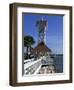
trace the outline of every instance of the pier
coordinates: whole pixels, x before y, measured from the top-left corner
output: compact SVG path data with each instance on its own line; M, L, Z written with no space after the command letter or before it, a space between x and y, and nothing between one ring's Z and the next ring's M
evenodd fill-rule
M25 62L24 67L24 74L27 74L25 75L30 74L35 74L33 75L38 74L44 74L55 73L55 69L53 65L53 59L51 58L50 57L47 61L44 55L43 57L39 57L41 58L37 60L32 59L28 60L24 60L24 64Z

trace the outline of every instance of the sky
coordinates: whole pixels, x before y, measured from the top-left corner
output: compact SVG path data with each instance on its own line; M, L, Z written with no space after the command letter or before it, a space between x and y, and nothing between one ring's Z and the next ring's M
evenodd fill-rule
M61 15L49 15L35 14L31 13L27 14L29 13L24 14L23 12L23 29L24 35L28 35L33 36L33 37L35 41L35 43L34 48L37 44L38 38L38 34L36 25L36 21L41 19L44 18L42 19L47 20L48 24L48 26L46 34L46 44L48 47L49 48L54 52L52 53L58 54L62 54L63 52L63 16Z

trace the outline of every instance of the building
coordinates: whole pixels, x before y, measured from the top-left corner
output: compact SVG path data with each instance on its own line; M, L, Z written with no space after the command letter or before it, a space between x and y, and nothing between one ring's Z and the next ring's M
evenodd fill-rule
M50 49L46 46L44 42L39 43L33 50L33 53L37 54L39 57L42 56L47 56L51 54L52 53L51 49Z

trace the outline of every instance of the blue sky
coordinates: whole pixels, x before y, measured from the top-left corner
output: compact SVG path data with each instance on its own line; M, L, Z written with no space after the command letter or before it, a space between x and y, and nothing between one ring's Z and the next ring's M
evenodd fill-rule
M32 38L34 38L36 43L35 44L34 46L38 45L37 44L38 34L36 25L36 21L41 19L43 16L43 19L48 21L48 26L46 34L46 45L54 52L52 53L61 54L63 53L63 16L61 15L47 15L33 14L29 13L31 14L23 14L23 25L24 35L30 35L34 37Z

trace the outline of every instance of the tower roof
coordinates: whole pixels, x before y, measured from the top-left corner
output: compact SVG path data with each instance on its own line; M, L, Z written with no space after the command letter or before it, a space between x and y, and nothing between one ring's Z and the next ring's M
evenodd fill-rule
M52 52L51 49L50 49L46 46L44 42L42 42L38 44L33 50L33 52L34 52L41 53L39 52L43 53L48 52Z

